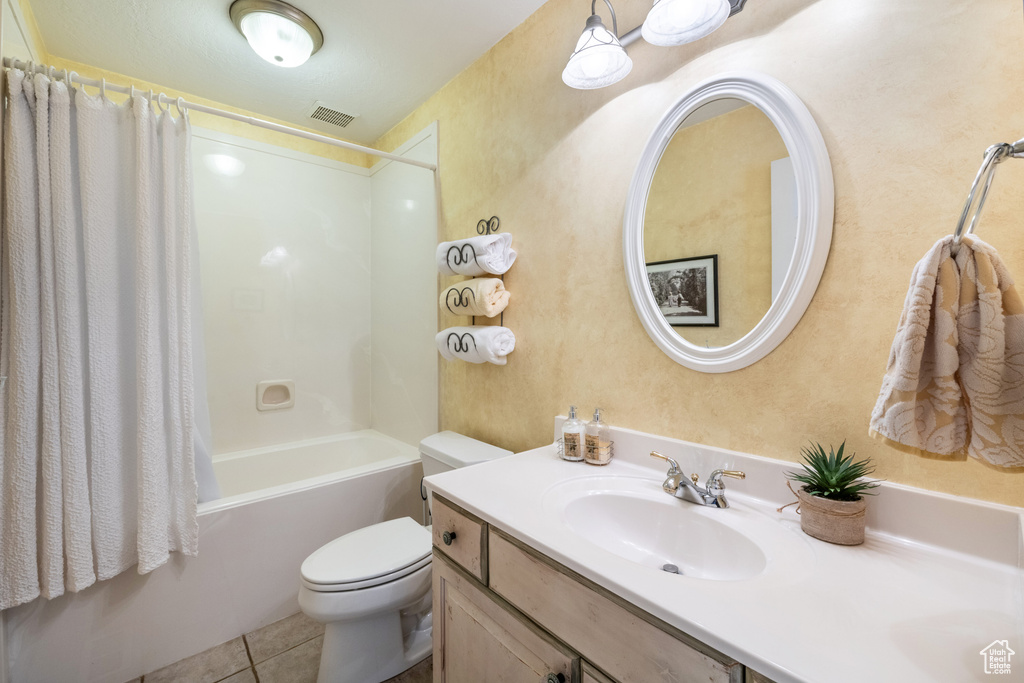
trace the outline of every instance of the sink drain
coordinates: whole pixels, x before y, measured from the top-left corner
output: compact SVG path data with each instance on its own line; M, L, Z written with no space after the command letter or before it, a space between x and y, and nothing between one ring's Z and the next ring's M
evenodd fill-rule
M662 570L668 573L681 574L678 566L674 564L668 563L663 565Z

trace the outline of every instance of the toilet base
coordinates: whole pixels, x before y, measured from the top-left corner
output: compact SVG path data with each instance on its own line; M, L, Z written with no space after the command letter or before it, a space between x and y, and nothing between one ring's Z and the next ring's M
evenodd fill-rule
M394 611L376 617L344 622L333 622L326 625L317 683L381 683L417 664L431 654L432 646L431 614L409 615ZM402 628L405 621L408 630Z

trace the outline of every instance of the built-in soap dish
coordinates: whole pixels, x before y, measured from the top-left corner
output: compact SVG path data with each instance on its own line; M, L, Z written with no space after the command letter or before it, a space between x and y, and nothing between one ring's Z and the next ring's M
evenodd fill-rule
M294 381L290 380L270 380L257 383L257 410L262 411L278 410L293 407L295 402L294 395Z

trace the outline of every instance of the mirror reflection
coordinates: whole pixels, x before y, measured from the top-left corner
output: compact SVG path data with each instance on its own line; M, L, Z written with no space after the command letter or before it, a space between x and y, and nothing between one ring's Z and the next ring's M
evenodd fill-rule
M740 99L717 99L693 111L676 131L659 161L649 192L643 226L644 254L651 291L663 315L680 337L697 346L710 348L729 345L747 335L764 317L780 289L792 259L796 234L797 202L795 181L787 147L772 122L759 108Z

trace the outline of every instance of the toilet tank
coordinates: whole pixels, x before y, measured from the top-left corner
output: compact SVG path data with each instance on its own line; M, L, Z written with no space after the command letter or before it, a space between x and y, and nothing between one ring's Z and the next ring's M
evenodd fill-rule
M427 437L420 442L419 449L423 467L424 476L430 476L434 474L479 463L510 455L512 452L451 431L444 431Z

